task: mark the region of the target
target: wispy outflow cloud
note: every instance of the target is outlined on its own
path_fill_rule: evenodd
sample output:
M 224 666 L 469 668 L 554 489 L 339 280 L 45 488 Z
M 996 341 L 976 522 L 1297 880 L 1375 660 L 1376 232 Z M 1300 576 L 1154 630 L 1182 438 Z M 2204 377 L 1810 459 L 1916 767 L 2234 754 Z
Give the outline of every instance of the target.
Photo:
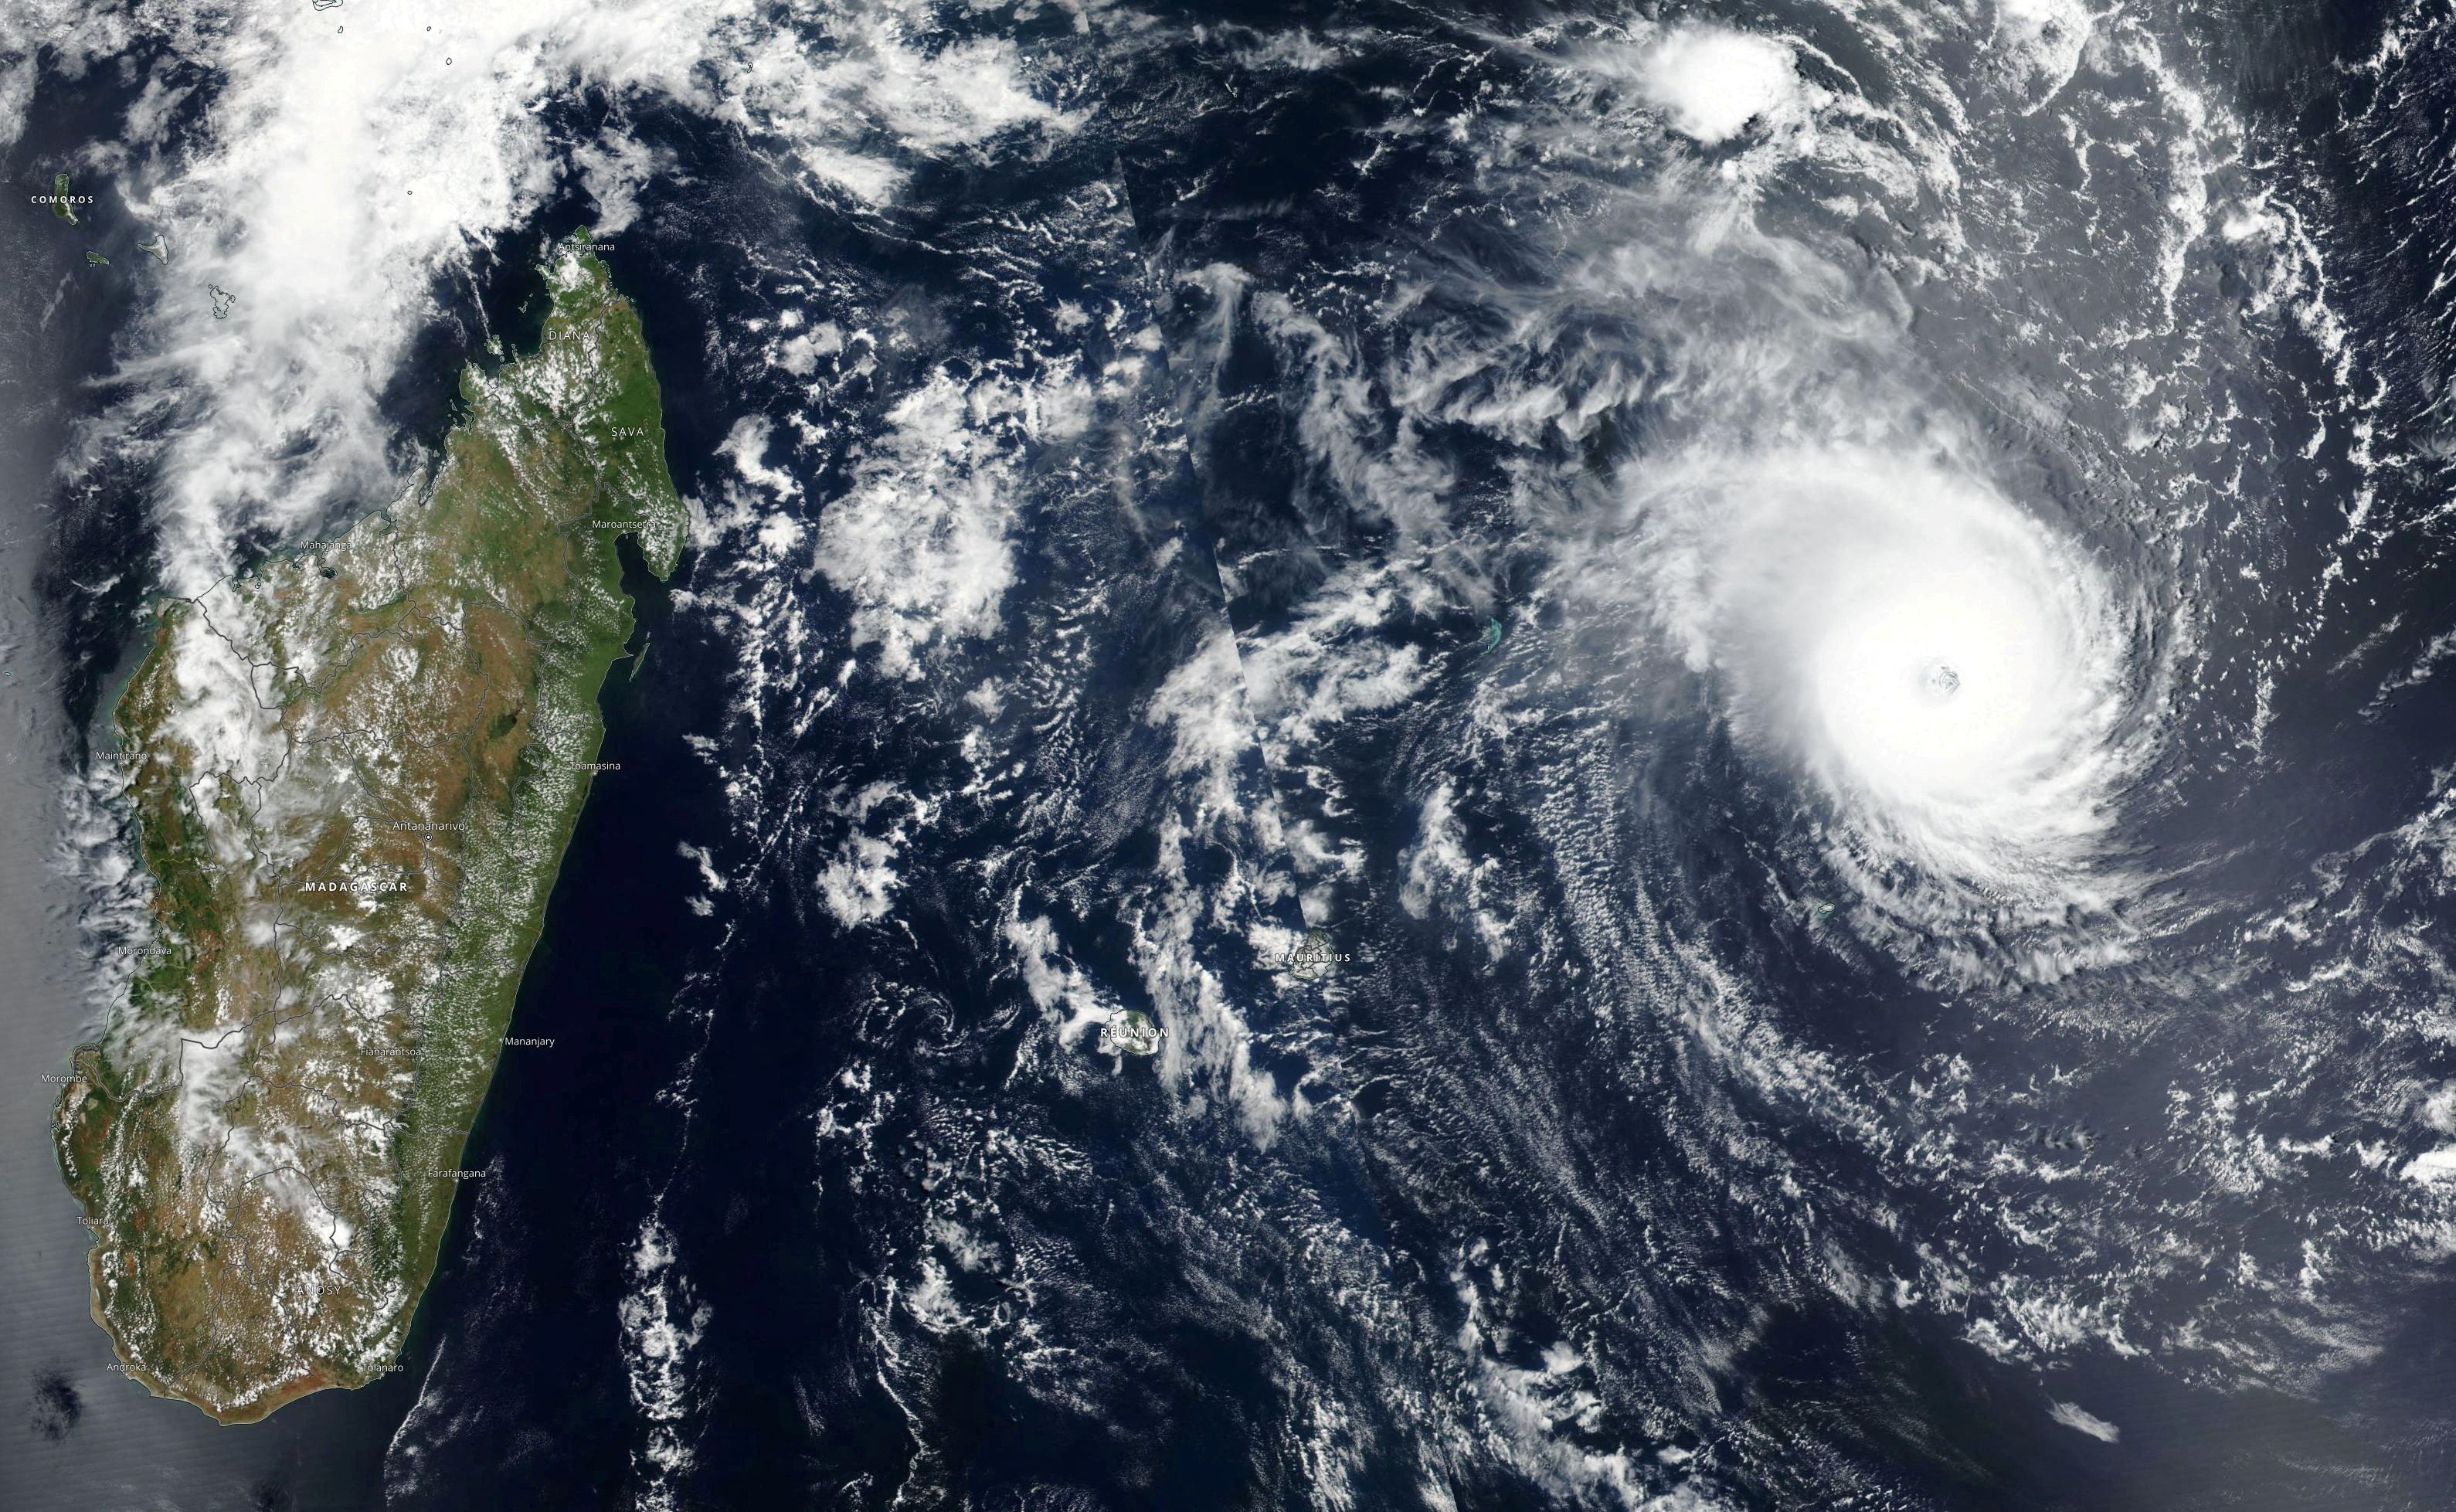
M 2045 1041 L 2047 1002 L 2097 982 L 2120 1034 L 2171 1032 L 2200 980 L 2162 974 L 2180 918 L 2171 853 L 2147 849 L 2178 755 L 2248 707 L 2208 695 L 2210 642 L 2262 648 L 2209 616 L 2233 572 L 2276 593 L 2267 501 L 2239 508 L 2275 438 L 2225 387 L 2270 358 L 2244 341 L 2242 305 L 2300 295 L 2215 293 L 2239 260 L 2289 285 L 2305 276 L 2291 216 L 2244 214 L 2223 265 L 2208 255 L 2206 206 L 2273 179 L 2180 48 L 2155 54 L 2139 19 L 2027 0 L 1973 11 L 1978 56 L 1937 46 L 1921 7 L 1855 7 L 1849 57 L 1802 31 L 1550 27 L 1525 50 L 1538 81 L 1496 68 L 1468 105 L 1395 112 L 1322 182 L 1418 213 L 1389 226 L 1337 219 L 1339 267 L 1218 229 L 1225 200 L 1191 170 L 1147 198 L 1187 200 L 1156 259 L 1179 291 L 1176 351 L 1197 447 L 1241 506 L 1259 430 L 1295 457 L 1222 551 L 1255 723 L 1283 782 L 1287 831 L 1382 848 L 1395 811 L 1418 822 L 1395 867 L 1334 895 L 1343 912 L 1456 925 L 1450 948 L 1483 956 L 1484 907 L 1532 877 L 1569 889 L 1564 906 L 1491 910 L 1529 946 L 1554 928 L 1585 950 L 1580 971 L 1542 978 L 1568 1001 L 1590 962 L 1626 971 L 1607 1012 L 1663 1006 L 1715 1069 L 1666 1121 L 1750 1167 L 1754 1140 L 1810 1126 L 1867 1151 L 1879 1224 L 1909 1201 L 2071 1182 L 2046 1240 L 1941 1239 L 1902 1304 L 1962 1318 L 2015 1358 L 2143 1347 L 2171 1302 L 2185 1352 L 2243 1338 L 2221 1292 L 2159 1268 L 2072 1264 L 2098 1245 L 2157 1246 L 2175 1220 L 2068 1146 L 1941 1169 L 1902 1154 L 1911 1137 L 1962 1140 L 2008 1109 L 2077 1104 L 1957 1059 L 1906 1097 L 1791 1011 L 1720 905 L 1693 911 L 1691 864 L 1655 851 L 1746 834 L 1774 930 L 1791 921 L 1840 980 L 1872 959 L 1946 987 Z M 2400 1149 L 2364 1200 L 2446 1200 L 2456 1162 Z M 1293 84 L 1223 61 L 1219 116 L 1265 118 Z M 1741 1183 L 1767 1212 L 1791 1212 L 1808 1158 Z M 1784 1112 L 1765 1121 L 1715 1105 L 1725 1083 L 1760 1087 Z M 2263 1258 L 2281 1313 L 2302 1307 L 2303 1272 Z M 1422 659 L 1396 705 L 1364 698 L 1405 655 Z M 1804 1228 L 1861 1200 L 1828 1190 L 1797 1210 Z M 1683 771 L 1690 718 L 1726 746 Z M 1446 1092 L 1429 1076 L 1421 1115 L 1440 1124 Z M 1851 1294 L 1866 1283 L 1836 1270 L 1808 1282 Z M 2233 1191 L 2182 1178 L 2229 1215 Z M 2282 1158 L 2258 1181 L 2305 1181 Z M 1519 851 L 1494 819 L 1542 838 Z M 2204 552 L 2202 529 L 2242 533 Z
M 962 6 L 588 0 L 254 6 L 133 2 L 107 10 L 33 0 L 0 12 L 0 142 L 14 138 L 42 93 L 106 63 L 153 60 L 113 141 L 85 153 L 163 255 L 124 269 L 138 284 L 136 313 L 118 337 L 107 407 L 88 420 L 71 465 L 143 479 L 159 530 L 158 585 L 182 597 L 204 593 L 265 542 L 294 543 L 398 497 L 428 461 L 386 416 L 383 400 L 462 290 L 490 276 L 489 253 L 567 192 L 594 199 L 605 231 L 632 226 L 675 166 L 667 148 L 628 129 L 668 103 L 735 144 L 772 182 L 861 218 L 888 215 L 924 164 L 995 151 L 1036 158 L 1083 120 L 1015 42 Z M 994 623 L 1010 579 L 1011 471 L 1021 449 L 1079 429 L 1088 382 L 946 378 L 889 416 L 843 507 L 803 522 L 776 509 L 763 519 L 758 549 L 842 582 L 854 603 L 855 629 L 891 672 Z M 636 1419 L 639 1505 L 671 1505 L 689 1469 L 704 1396 L 696 1353 L 708 1315 L 677 1260 L 678 1241 L 654 1214 L 644 1223 L 618 1314 Z M 117 775 L 104 763 L 74 785 L 63 863 L 85 880 L 105 1020 L 126 1005 L 127 967 L 141 958 L 148 926 L 144 876 L 129 857 Z M 847 927 L 884 914 L 899 888 L 898 850 L 933 810 L 883 788 L 844 801 L 845 844 L 821 882 Z M 277 732 L 215 705 L 198 736 L 242 771 L 282 759 Z M 747 418 L 727 446 L 745 492 L 798 497 L 805 480 L 762 465 L 770 421 Z M 807 377 L 849 338 L 823 319 L 779 335 L 778 366 Z M 704 909 L 726 886 L 703 852 Z M 913 500 L 936 509 L 914 529 L 893 512 Z
M 2109 1444 L 2119 1441 L 2120 1430 L 2116 1424 L 2096 1416 L 2074 1403 L 2058 1401 L 2050 1409 L 2050 1417 L 2057 1423 Z
M 192 593 L 231 568 L 243 531 L 286 536 L 388 497 L 409 466 L 378 406 L 418 336 L 439 317 L 438 288 L 573 179 L 597 197 L 613 226 L 629 222 L 655 154 L 615 131 L 579 145 L 557 139 L 556 105 L 594 90 L 616 99 L 664 97 L 735 127 L 813 192 L 873 206 L 892 199 L 916 163 L 1014 132 L 1066 133 L 1077 118 L 1049 101 L 1011 40 L 930 41 L 926 7 L 793 6 L 757 10 L 712 0 L 601 5 L 561 0 L 510 7 L 449 0 L 430 6 L 358 5 L 325 12 L 141 5 L 101 16 L 42 5 L 0 24 L 0 128 L 13 129 L 38 83 L 37 42 L 54 72 L 75 72 L 143 39 L 203 81 L 200 111 L 167 112 L 156 91 L 131 116 L 119 187 L 131 210 L 168 253 L 147 309 L 124 340 L 115 378 L 126 396 L 89 434 L 86 455 L 135 456 L 158 480 L 166 585 Z
M 78 80 L 100 61 L 123 54 L 131 42 L 150 29 L 125 10 L 72 0 L 22 0 L 0 10 L 0 148 L 13 144 L 24 131 L 44 72 Z
M 1984 480 L 1913 452 L 1826 446 L 1801 453 L 1706 457 L 1700 471 L 1661 464 L 1632 476 L 1633 568 L 1674 648 L 1725 684 L 1735 729 L 1821 788 L 1830 808 L 1829 844 L 1837 872 L 1856 879 L 1870 907 L 1945 936 L 1968 919 L 2103 909 L 2121 883 L 2102 864 L 2116 802 L 2146 754 L 2120 735 L 2137 689 L 2131 616 L 2087 553 L 2036 521 Z
M 696 62 L 686 28 L 658 29 L 645 10 L 579 20 L 582 8 L 451 6 L 352 10 L 348 22 L 255 10 L 232 12 L 218 30 L 194 34 L 190 61 L 213 81 L 201 119 L 179 140 L 153 142 L 124 186 L 131 212 L 163 236 L 168 253 L 154 303 L 126 343 L 118 376 L 133 398 L 103 421 L 147 437 L 160 493 L 165 581 L 175 590 L 195 591 L 231 565 L 237 532 L 252 526 L 285 535 L 330 513 L 379 500 L 399 480 L 378 400 L 418 334 L 434 318 L 437 282 L 542 201 L 561 171 L 542 106 L 554 92 L 588 78 L 618 87 L 649 87 Z

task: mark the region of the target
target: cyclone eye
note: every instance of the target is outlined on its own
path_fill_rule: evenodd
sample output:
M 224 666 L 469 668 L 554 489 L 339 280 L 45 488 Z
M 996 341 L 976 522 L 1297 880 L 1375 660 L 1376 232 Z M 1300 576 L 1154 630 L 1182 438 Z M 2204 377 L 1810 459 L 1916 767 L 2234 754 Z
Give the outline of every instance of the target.
M 1941 703 L 1951 699 L 1961 688 L 1961 677 L 1949 664 L 1931 663 L 1922 672 L 1920 682 L 1922 691 L 1932 703 Z

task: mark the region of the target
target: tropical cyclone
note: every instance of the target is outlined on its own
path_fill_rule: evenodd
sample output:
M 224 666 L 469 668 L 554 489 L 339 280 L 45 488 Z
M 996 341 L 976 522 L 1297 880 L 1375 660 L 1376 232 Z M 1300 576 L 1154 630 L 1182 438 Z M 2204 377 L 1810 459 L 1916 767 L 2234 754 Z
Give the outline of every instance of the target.
M 462 377 L 463 415 L 426 480 L 332 541 L 274 558 L 195 598 L 162 601 L 148 653 L 116 705 L 116 726 L 139 852 L 153 888 L 153 938 L 126 996 L 77 1062 L 57 1112 L 58 1155 L 92 1232 L 93 1307 L 132 1377 L 227 1421 L 251 1421 L 316 1389 L 358 1386 L 392 1366 L 438 1256 L 465 1139 L 490 1076 L 560 859 L 588 789 L 603 731 L 596 697 L 634 624 L 616 542 L 627 536 L 660 579 L 677 562 L 686 520 L 665 465 L 660 396 L 637 317 L 582 238 L 549 257 L 550 306 L 536 352 Z

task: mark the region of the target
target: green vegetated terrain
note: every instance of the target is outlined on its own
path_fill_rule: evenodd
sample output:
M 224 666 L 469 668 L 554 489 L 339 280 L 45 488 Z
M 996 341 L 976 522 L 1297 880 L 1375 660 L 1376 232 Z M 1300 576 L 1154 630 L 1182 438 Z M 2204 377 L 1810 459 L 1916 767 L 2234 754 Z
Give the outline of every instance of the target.
M 660 579 L 677 562 L 686 520 L 665 467 L 660 395 L 636 316 L 583 239 L 550 254 L 551 306 L 536 352 L 461 378 L 464 410 L 428 480 L 332 541 L 275 558 L 196 598 L 160 601 L 149 650 L 116 705 L 117 733 L 141 859 L 152 885 L 153 941 L 100 1042 L 81 1049 L 56 1115 L 57 1153 L 92 1232 L 93 1306 L 132 1377 L 231 1422 L 251 1420 L 316 1389 L 358 1386 L 394 1364 L 439 1253 L 468 1133 L 488 1083 L 559 862 L 588 790 L 604 727 L 596 697 L 633 627 L 616 541 L 628 534 Z

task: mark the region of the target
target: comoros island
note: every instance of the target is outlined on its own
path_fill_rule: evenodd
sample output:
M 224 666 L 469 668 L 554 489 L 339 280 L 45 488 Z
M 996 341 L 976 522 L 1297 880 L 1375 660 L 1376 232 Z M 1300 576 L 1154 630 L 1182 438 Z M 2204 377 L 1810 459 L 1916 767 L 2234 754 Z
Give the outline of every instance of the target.
M 81 1049 L 57 1111 L 58 1157 L 92 1233 L 93 1309 L 131 1377 L 232 1423 L 256 1420 L 314 1390 L 359 1385 L 394 1366 L 442 1243 L 466 1138 L 487 1086 L 561 858 L 590 787 L 604 728 L 597 697 L 634 627 L 618 541 L 630 537 L 647 572 L 671 574 L 687 522 L 665 465 L 660 395 L 637 317 L 583 238 L 549 255 L 550 305 L 536 351 L 461 378 L 461 414 L 422 482 L 330 541 L 271 558 L 196 598 L 157 602 L 148 652 L 114 705 L 117 755 L 151 897 L 151 940 L 96 1043 Z

